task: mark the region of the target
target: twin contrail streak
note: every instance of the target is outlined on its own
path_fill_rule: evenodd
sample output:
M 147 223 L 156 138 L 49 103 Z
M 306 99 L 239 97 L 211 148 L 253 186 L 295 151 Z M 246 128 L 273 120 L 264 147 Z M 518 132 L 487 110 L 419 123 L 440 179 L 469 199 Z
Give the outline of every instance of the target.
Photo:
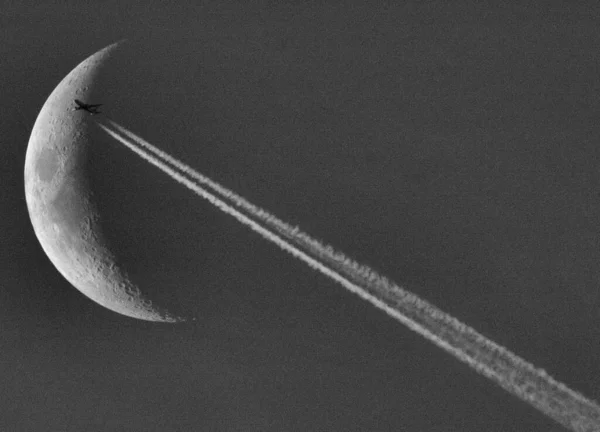
M 108 120 L 113 129 L 99 123 L 103 130 L 149 162 L 214 205 L 294 256 L 379 308 L 513 394 L 535 407 L 548 416 L 569 429 L 579 432 L 600 431 L 600 406 L 554 379 L 545 372 L 482 335 L 470 327 L 367 267 L 352 260 L 328 245 L 322 243 L 264 210 L 250 203 L 232 191 L 204 176 L 182 162 L 172 157 L 116 123 Z

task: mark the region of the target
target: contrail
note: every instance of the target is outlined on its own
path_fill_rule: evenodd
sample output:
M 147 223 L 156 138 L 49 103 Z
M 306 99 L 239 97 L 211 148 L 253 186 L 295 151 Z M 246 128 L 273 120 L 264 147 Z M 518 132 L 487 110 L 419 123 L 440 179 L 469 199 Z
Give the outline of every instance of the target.
M 316 240 L 296 227 L 292 227 L 266 211 L 250 203 L 235 193 L 197 172 L 182 162 L 170 156 L 118 124 L 107 120 L 120 134 L 101 124 L 102 129 L 146 160 L 159 168 L 176 180 L 272 242 L 382 310 L 496 383 L 509 392 L 527 402 L 562 425 L 576 432 L 600 432 L 600 406 L 554 379 L 545 372 L 482 335 L 475 330 L 417 296 L 405 290 L 368 267 L 357 263 L 331 247 Z

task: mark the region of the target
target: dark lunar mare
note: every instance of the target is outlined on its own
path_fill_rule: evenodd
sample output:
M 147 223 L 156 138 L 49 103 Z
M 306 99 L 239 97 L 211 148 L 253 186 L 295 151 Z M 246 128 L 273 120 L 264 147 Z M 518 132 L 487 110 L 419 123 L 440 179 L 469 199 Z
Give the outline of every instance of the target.
M 79 290 L 94 301 L 114 311 L 128 316 L 151 321 L 175 321 L 179 319 L 154 302 L 133 282 L 125 269 L 120 266 L 104 234 L 109 227 L 105 222 L 94 197 L 92 180 L 89 174 L 90 150 L 98 132 L 89 115 L 73 111 L 73 102 L 75 98 L 86 101 L 99 99 L 104 90 L 95 81 L 120 43 L 106 47 L 85 60 L 66 76 L 51 94 L 42 108 L 33 128 L 27 150 L 25 166 L 25 192 L 30 217 L 37 236 L 45 252 L 62 275 Z

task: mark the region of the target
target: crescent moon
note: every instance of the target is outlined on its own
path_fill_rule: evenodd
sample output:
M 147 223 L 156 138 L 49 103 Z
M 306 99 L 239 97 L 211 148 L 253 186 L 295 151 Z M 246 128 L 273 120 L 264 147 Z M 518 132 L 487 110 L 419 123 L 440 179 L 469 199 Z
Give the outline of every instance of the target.
M 92 139 L 92 128 L 88 114 L 82 111 L 72 112 L 73 102 L 76 98 L 86 101 L 97 95 L 95 80 L 108 59 L 122 43 L 118 42 L 105 48 L 90 56 L 69 73 L 58 85 L 48 98 L 37 117 L 27 148 L 24 174 L 26 200 L 31 221 L 37 237 L 43 249 L 58 271 L 76 288 L 95 302 L 115 312 L 131 317 L 149 321 L 172 322 L 185 320 L 152 303 L 131 280 L 125 269 L 120 267 L 102 231 L 102 218 L 91 192 L 89 177 L 86 173 L 86 162 Z

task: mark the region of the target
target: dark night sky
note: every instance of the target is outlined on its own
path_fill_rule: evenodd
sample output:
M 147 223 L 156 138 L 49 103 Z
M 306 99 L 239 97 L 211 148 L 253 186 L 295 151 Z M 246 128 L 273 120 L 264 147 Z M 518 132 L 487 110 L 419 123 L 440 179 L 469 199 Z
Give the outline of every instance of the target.
M 598 371 L 600 220 L 598 193 L 600 58 L 599 10 L 571 2 L 529 2 L 526 7 L 494 2 L 347 2 L 202 2 L 203 6 L 166 6 L 158 2 L 62 1 L 32 3 L 0 1 L 0 83 L 2 90 L 0 192 L 0 282 L 0 429 L 8 431 L 196 431 L 560 431 L 564 429 L 415 334 L 208 205 L 106 137 L 104 158 L 129 169 L 107 179 L 122 200 L 139 204 L 139 213 L 123 212 L 113 226 L 127 247 L 143 251 L 144 259 L 176 285 L 196 286 L 202 314 L 195 324 L 167 325 L 138 321 L 115 314 L 90 301 L 62 278 L 42 251 L 29 221 L 23 189 L 23 169 L 27 142 L 39 109 L 59 81 L 85 57 L 123 38 L 155 48 L 153 58 L 134 57 L 124 66 L 120 91 L 106 89 L 106 115 L 257 204 L 396 281 L 594 400 L 600 400 Z M 179 244 L 184 257 L 165 252 Z

